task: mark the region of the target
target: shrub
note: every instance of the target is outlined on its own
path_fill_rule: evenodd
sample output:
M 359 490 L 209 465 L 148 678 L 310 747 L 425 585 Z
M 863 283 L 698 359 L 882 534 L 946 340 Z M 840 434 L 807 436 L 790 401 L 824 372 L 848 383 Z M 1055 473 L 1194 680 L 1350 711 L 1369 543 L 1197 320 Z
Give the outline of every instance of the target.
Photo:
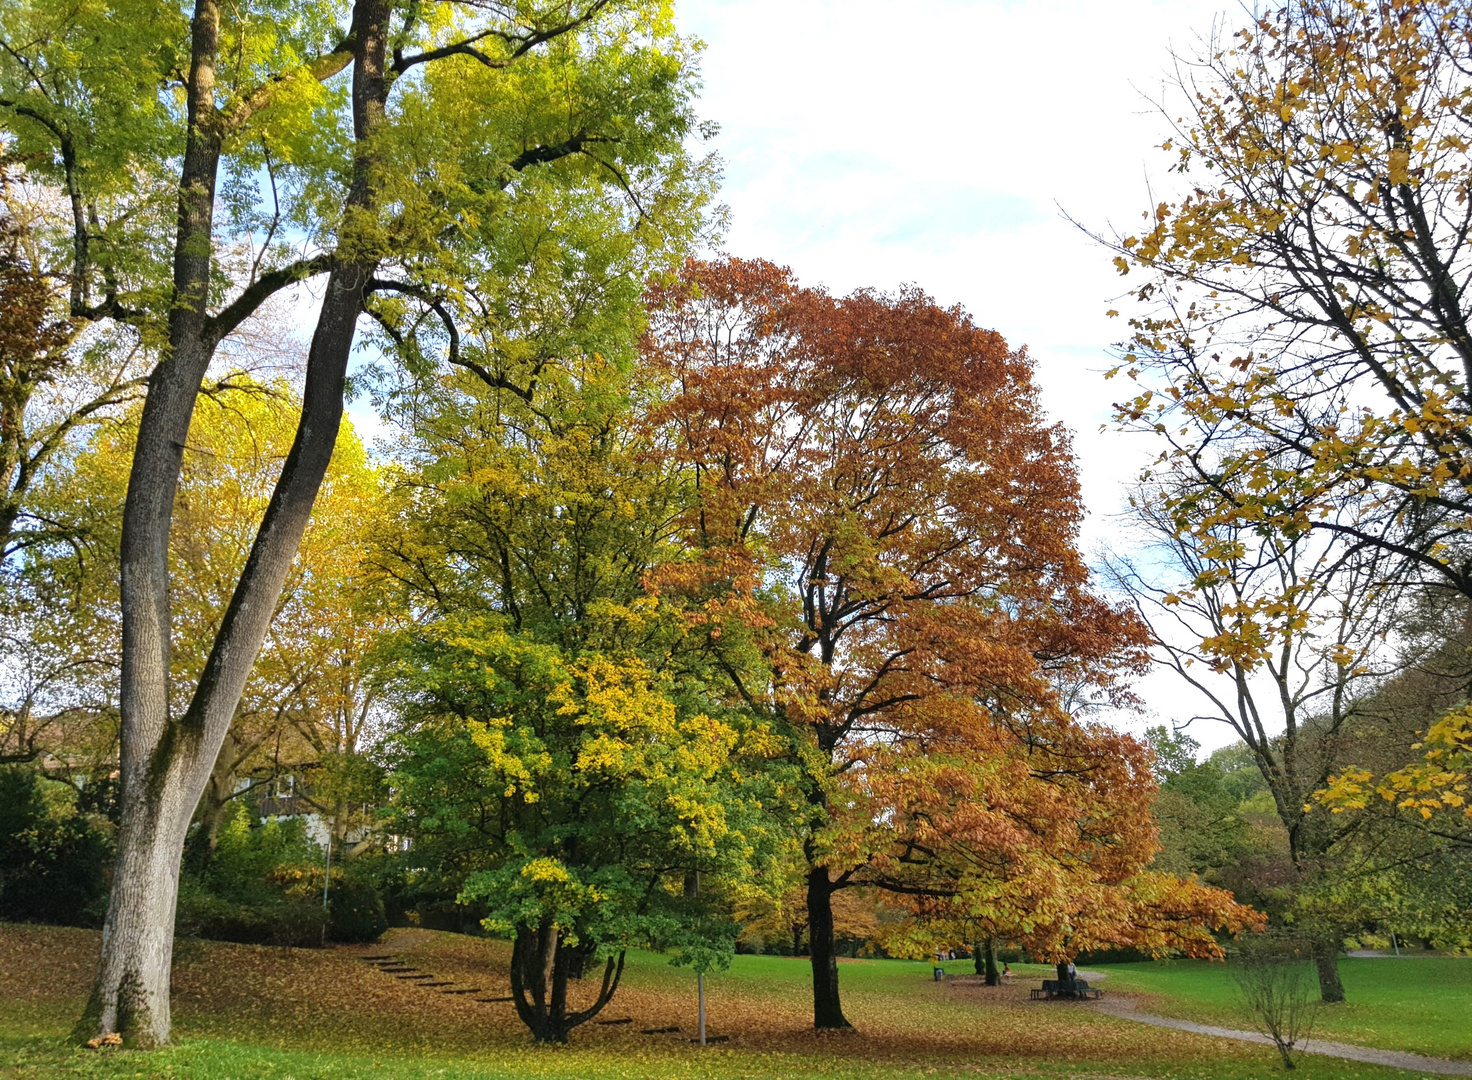
M 1244 937 L 1240 944 L 1235 963 L 1234 973 L 1248 1011 L 1261 1031 L 1271 1039 L 1279 1051 L 1286 1069 L 1295 1069 L 1292 1051 L 1307 1041 L 1316 1014 L 1317 1002 L 1312 998 L 1318 979 L 1311 962 L 1314 950 L 1312 941 L 1286 931 L 1267 931 Z
M 78 811 L 76 791 L 66 784 L 47 780 L 33 768 L 15 766 L 0 768 L 0 919 L 76 925 L 97 925 L 103 909 L 112 844 L 108 824 Z
M 176 918 L 176 935 L 187 937 L 196 937 L 247 944 L 304 947 L 320 947 L 324 938 L 330 916 L 320 903 L 282 897 L 264 902 L 246 903 L 211 894 L 191 882 L 181 886 Z
M 376 889 L 366 882 L 347 878 L 341 882 L 334 882 L 329 898 L 330 923 L 329 935 L 335 942 L 350 943 L 368 943 L 376 940 L 389 926 L 383 903 Z

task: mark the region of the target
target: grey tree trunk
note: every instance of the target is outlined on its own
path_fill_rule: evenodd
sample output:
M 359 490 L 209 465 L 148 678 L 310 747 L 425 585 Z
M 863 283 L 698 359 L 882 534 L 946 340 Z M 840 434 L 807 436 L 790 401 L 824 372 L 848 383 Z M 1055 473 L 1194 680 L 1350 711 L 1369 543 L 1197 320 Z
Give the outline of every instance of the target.
M 212 215 L 221 144 L 213 85 L 220 24 L 217 0 L 197 0 L 191 29 L 192 51 L 188 88 L 189 134 L 182 165 L 169 350 L 150 378 L 124 509 L 121 568 L 123 651 L 121 686 L 121 817 L 114 882 L 104 927 L 98 977 L 81 1025 L 83 1032 L 119 1032 L 127 1045 L 146 1047 L 167 1043 L 171 1028 L 169 986 L 178 877 L 187 828 L 216 760 L 262 642 L 331 456 L 342 416 L 345 371 L 374 261 L 359 261 L 333 267 L 309 353 L 302 413 L 297 435 L 189 706 L 180 717 L 171 714 L 168 546 L 173 505 L 187 432 L 204 376 L 224 329 L 207 314 L 206 303 L 213 256 Z M 354 11 L 352 50 L 355 129 L 360 146 L 383 114 L 388 0 L 359 0 Z M 349 208 L 372 208 L 369 162 L 361 156 L 347 201 Z

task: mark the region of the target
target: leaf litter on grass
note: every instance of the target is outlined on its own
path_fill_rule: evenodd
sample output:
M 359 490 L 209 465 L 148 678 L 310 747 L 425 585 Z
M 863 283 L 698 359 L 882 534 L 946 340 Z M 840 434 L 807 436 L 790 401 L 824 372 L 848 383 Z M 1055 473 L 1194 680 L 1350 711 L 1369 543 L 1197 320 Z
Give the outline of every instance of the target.
M 684 1033 L 696 1029 L 694 977 L 649 954 L 631 957 L 625 983 L 604 1016 L 630 1019 L 629 1025 L 585 1025 L 574 1032 L 570 1050 L 533 1049 L 511 1005 L 424 990 L 360 963 L 359 956 L 388 953 L 443 980 L 496 992 L 510 986 L 508 943 L 421 930 L 393 930 L 381 943 L 357 948 L 305 950 L 180 941 L 174 972 L 176 1030 L 187 1047 L 256 1061 L 248 1075 L 295 1079 L 422 1076 L 651 1078 L 917 1075 L 994 1076 L 1101 1075 L 1116 1080 L 1132 1075 L 1203 1077 L 1268 1075 L 1263 1048 L 1131 1024 L 1074 1005 L 1030 1002 L 1024 984 L 992 989 L 961 980 L 935 984 L 914 968 L 873 966 L 845 989 L 845 1005 L 856 1032 L 814 1032 L 803 963 L 777 967 L 778 975 L 749 977 L 741 969 L 707 978 L 710 1032 L 731 1036 L 732 1042 L 703 1050 L 689 1046 Z M 28 1031 L 65 1032 L 85 1003 L 98 953 L 95 931 L 0 925 L 0 983 L 21 991 L 0 1006 L 0 1028 L 29 1015 Z M 1388 1076 L 1388 1071 L 1352 1069 L 1318 1076 Z M 641 1028 L 682 1027 L 681 1035 L 642 1036 Z M 596 979 L 589 978 L 573 992 L 592 1001 Z M 309 1067 L 287 1066 L 280 1056 L 320 1061 Z

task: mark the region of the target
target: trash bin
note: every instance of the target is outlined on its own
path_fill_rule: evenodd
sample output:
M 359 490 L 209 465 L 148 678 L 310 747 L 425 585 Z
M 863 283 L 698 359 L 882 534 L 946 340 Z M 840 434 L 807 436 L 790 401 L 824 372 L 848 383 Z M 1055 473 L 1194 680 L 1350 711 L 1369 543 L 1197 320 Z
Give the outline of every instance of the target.
M 933 969 L 933 979 L 938 982 L 944 980 L 945 974 L 944 968 L 936 965 Z

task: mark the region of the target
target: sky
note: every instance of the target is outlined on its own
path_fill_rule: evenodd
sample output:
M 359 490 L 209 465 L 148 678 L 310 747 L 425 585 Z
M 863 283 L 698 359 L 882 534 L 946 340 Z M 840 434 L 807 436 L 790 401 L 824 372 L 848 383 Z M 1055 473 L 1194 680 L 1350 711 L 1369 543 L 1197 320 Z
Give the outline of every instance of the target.
M 1072 429 L 1088 517 L 1082 538 L 1086 552 L 1129 549 L 1116 517 L 1127 485 L 1157 450 L 1148 437 L 1109 431 L 1110 403 L 1123 394 L 1121 383 L 1104 381 L 1111 344 L 1126 335 L 1123 319 L 1105 317 L 1111 307 L 1129 313 L 1110 255 L 1067 218 L 1097 232 L 1132 229 L 1172 180 L 1160 145 L 1169 130 L 1157 106 L 1175 54 L 1194 56 L 1219 18 L 1232 30 L 1245 19 L 1241 8 L 1199 0 L 1080 2 L 1048 0 L 675 0 L 680 29 L 705 41 L 701 116 L 722 126 L 714 145 L 727 163 L 722 197 L 732 215 L 723 250 L 789 265 L 801 281 L 843 293 L 863 285 L 888 290 L 914 282 L 944 304 L 957 303 L 1033 357 L 1047 415 Z M 1163 670 L 1138 684 L 1148 710 L 1114 720 L 1129 728 L 1186 718 L 1198 709 L 1192 692 Z M 1236 740 L 1224 725 L 1197 722 L 1188 730 L 1208 750 Z

